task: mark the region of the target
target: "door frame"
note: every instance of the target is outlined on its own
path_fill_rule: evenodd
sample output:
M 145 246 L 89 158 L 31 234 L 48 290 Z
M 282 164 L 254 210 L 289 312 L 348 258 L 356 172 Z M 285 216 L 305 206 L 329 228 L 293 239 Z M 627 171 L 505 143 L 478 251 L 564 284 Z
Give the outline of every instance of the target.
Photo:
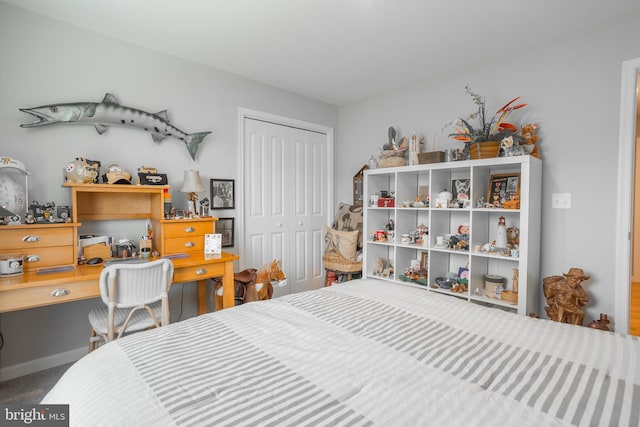
M 333 171 L 334 161 L 334 129 L 323 125 L 299 120 L 283 116 L 242 107 L 238 107 L 238 142 L 239 146 L 238 161 L 238 188 L 242 193 L 242 197 L 237 197 L 236 200 L 238 212 L 238 218 L 236 219 L 238 240 L 239 267 L 240 271 L 246 268 L 253 267 L 245 265 L 246 255 L 246 251 L 244 239 L 245 233 L 245 203 L 244 199 L 245 189 L 245 172 L 244 168 L 245 152 L 245 128 L 244 124 L 246 119 L 254 119 L 272 123 L 279 125 L 301 129 L 325 134 L 327 139 L 327 169 L 326 171 L 328 179 L 327 188 L 327 225 L 330 225 L 332 220 L 334 201 L 334 175 Z
M 631 238 L 633 215 L 633 209 L 635 150 L 636 113 L 638 73 L 640 69 L 640 57 L 623 62 L 622 67 L 621 83 L 618 161 L 617 219 L 616 227 L 615 268 L 615 283 L 614 287 L 615 297 L 615 330 L 624 334 L 629 334 L 630 306 L 630 291 L 632 244 Z

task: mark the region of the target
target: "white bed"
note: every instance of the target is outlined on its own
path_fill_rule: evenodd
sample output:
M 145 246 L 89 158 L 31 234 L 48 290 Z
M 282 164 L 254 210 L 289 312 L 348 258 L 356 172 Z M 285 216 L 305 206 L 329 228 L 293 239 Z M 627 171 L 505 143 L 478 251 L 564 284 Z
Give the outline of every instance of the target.
M 523 426 L 590 425 L 619 426 L 640 424 L 640 340 L 632 337 L 511 314 L 419 289 L 373 280 L 356 280 L 328 288 L 250 304 L 202 316 L 114 341 L 83 358 L 71 367 L 42 402 L 70 404 L 70 425 L 151 425 L 279 426 L 283 425 L 356 426 Z

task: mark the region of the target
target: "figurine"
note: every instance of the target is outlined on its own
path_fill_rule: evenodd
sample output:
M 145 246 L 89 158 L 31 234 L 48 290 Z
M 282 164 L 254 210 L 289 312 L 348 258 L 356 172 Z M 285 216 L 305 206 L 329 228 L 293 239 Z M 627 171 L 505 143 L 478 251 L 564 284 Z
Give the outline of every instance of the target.
M 589 327 L 606 331 L 609 331 L 609 327 L 607 326 L 610 322 L 607 315 L 602 313 L 601 312 L 600 317 L 600 318 L 596 320 L 592 320 L 588 325 Z
M 419 164 L 418 154 L 419 152 L 419 146 L 417 134 L 414 132 L 411 137 L 410 139 L 409 156 L 409 165 L 415 165 Z
M 569 273 L 563 273 L 563 276 L 551 276 L 543 279 L 543 290 L 548 306 L 544 308 L 550 319 L 555 321 L 577 325 L 582 325 L 585 313 L 581 308 L 589 302 L 589 298 L 585 291 L 581 285 L 582 281 L 590 279 L 590 276 L 585 275 L 583 270 L 579 268 L 570 268 Z
M 507 241 L 510 248 L 518 248 L 519 242 L 519 229 L 516 227 L 510 227 L 506 229 L 507 237 Z
M 537 126 L 536 124 L 523 124 L 521 130 L 521 137 L 523 140 L 522 147 L 524 148 L 525 152 L 535 157 L 540 158 L 538 147 L 536 144 L 538 137 L 535 133 Z
M 395 229 L 394 221 L 393 219 L 389 219 L 389 220 L 386 226 L 385 225 L 386 230 L 390 231 Z
M 497 233 L 496 237 L 495 246 L 498 248 L 506 249 L 508 247 L 507 234 L 505 217 L 500 215 L 497 228 Z
M 383 266 L 383 262 L 381 257 L 377 257 L 373 273 L 375 274 L 373 275 L 381 275 L 383 271 L 384 267 Z

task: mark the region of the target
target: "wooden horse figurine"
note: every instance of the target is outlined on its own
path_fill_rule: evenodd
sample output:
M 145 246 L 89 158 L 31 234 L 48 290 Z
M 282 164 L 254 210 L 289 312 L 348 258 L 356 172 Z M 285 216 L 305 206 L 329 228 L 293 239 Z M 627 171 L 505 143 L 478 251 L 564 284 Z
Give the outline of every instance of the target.
M 286 286 L 286 276 L 282 268 L 282 264 L 280 260 L 274 260 L 269 264 L 263 265 L 257 273 L 256 286 L 260 300 L 271 299 L 273 292 L 273 286 L 283 287 Z
M 275 260 L 270 263 L 263 265 L 260 270 L 252 269 L 247 269 L 241 272 L 234 274 L 235 294 L 235 304 L 238 305 L 254 301 L 267 300 L 272 298 L 273 292 L 273 285 L 280 286 L 286 286 L 286 276 L 281 267 L 281 261 Z M 215 311 L 222 310 L 223 291 L 221 281 L 215 285 L 214 293 Z

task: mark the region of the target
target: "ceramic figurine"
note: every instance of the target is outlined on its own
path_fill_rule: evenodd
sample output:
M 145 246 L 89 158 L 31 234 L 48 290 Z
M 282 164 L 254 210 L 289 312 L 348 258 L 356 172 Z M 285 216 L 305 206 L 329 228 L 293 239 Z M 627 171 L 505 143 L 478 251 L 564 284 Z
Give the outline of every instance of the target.
M 498 248 L 507 248 L 508 246 L 507 234 L 505 218 L 504 216 L 500 216 L 498 222 L 496 238 L 495 245 Z
M 419 152 L 419 145 L 418 138 L 415 132 L 414 132 L 411 137 L 410 141 L 409 154 L 409 165 L 415 165 L 419 164 L 418 154 Z

